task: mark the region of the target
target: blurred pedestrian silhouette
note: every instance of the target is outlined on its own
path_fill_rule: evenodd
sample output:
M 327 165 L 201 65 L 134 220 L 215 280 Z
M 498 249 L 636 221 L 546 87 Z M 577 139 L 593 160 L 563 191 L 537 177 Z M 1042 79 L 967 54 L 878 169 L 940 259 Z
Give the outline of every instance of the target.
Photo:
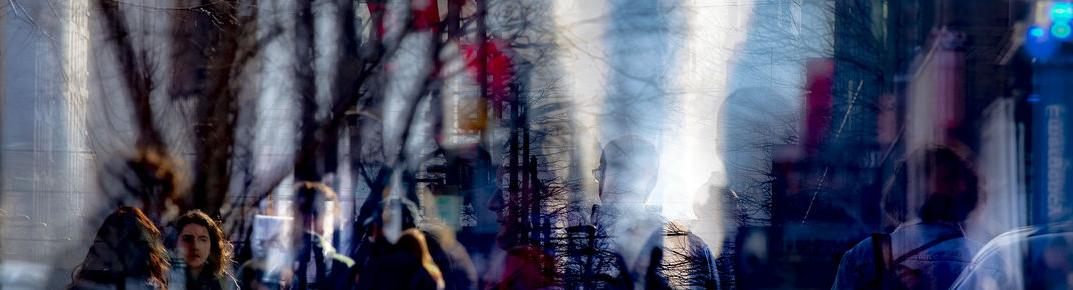
M 429 255 L 443 284 L 442 289 L 453 290 L 468 290 L 477 288 L 476 270 L 466 250 L 455 238 L 453 231 L 438 221 L 426 218 L 419 221 L 419 212 L 424 211 L 424 217 L 437 215 L 434 205 L 420 205 L 411 200 L 435 200 L 431 195 L 420 199 L 414 186 L 415 182 L 402 171 L 396 171 L 397 176 L 382 179 L 378 185 L 383 193 L 379 198 L 367 200 L 379 201 L 377 205 L 371 206 L 368 214 L 360 222 L 365 236 L 358 243 L 352 257 L 355 261 L 352 271 L 360 285 L 365 288 L 373 282 L 368 279 L 382 279 L 378 277 L 370 277 L 385 259 L 389 259 L 384 253 L 392 253 L 399 256 L 399 241 L 406 232 L 412 230 L 420 233 L 421 249 Z M 418 257 L 417 251 L 409 251 L 408 257 Z
M 296 251 L 294 255 L 294 280 L 292 289 L 342 289 L 350 286 L 350 267 L 355 263 L 350 258 L 336 252 L 332 244 L 331 236 L 334 230 L 334 216 L 337 208 L 335 192 L 325 184 L 313 182 L 298 182 L 295 187 L 294 214 L 296 228 L 294 244 Z
M 592 280 L 606 284 L 588 286 L 596 288 L 669 289 L 718 289 L 718 281 L 714 257 L 706 244 L 682 225 L 668 221 L 659 213 L 659 207 L 646 206 L 647 201 L 656 185 L 660 160 L 658 153 L 653 145 L 637 136 L 624 136 L 611 141 L 602 152 L 599 166 L 593 173 L 599 184 L 598 188 L 600 203 L 593 210 L 593 220 L 597 230 L 599 257 L 591 267 L 598 268 L 590 271 L 597 277 L 605 278 Z
M 72 282 L 67 289 L 123 289 L 127 290 L 146 289 L 168 289 L 167 274 L 169 266 L 166 252 L 160 240 L 160 232 L 146 216 L 137 208 L 122 206 L 106 217 L 93 240 L 93 244 L 82 263 L 76 268 Z
M 431 290 L 444 289 L 445 285 L 442 272 L 432 259 L 424 234 L 416 228 L 410 228 L 403 231 L 396 242 L 392 244 L 384 235 L 378 235 L 367 264 L 362 268 L 355 278 L 357 289 L 400 289 Z
M 843 255 L 832 289 L 948 289 L 980 248 L 980 244 L 965 238 L 963 223 L 977 206 L 979 193 L 977 177 L 970 163 L 950 148 L 942 147 L 931 147 L 913 153 L 896 168 L 895 176 L 884 188 L 882 208 L 890 221 L 897 223 L 897 227 L 889 234 L 874 234 L 859 243 Z

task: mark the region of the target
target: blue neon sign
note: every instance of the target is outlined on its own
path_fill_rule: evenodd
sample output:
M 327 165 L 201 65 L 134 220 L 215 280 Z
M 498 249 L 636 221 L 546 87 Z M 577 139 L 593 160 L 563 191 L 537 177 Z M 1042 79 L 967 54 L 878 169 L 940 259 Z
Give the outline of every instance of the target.
M 1042 28 L 1038 26 L 1032 26 L 1029 30 L 1029 35 L 1036 39 L 1044 38 L 1046 35 L 1046 31 Z
M 1053 4 L 1051 11 L 1051 17 L 1053 21 L 1063 23 L 1067 23 L 1071 20 L 1073 20 L 1073 4 L 1066 2 L 1059 2 Z
M 1073 28 L 1071 28 L 1069 24 L 1065 23 L 1054 23 L 1051 28 L 1051 34 L 1055 36 L 1056 38 L 1064 40 L 1068 40 L 1073 32 Z

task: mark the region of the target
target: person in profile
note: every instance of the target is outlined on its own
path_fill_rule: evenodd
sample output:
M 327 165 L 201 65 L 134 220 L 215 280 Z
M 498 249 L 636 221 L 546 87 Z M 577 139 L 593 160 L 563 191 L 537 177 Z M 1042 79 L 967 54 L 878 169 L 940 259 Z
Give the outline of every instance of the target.
M 183 265 L 175 265 L 172 272 L 172 289 L 183 287 L 187 290 L 226 290 L 238 288 L 237 282 L 232 273 L 231 267 L 232 253 L 232 246 L 223 233 L 222 229 L 211 217 L 199 210 L 192 210 L 183 215 L 174 223 L 179 233 L 176 254 L 182 258 Z
M 889 220 L 898 224 L 891 233 L 874 234 L 860 242 L 843 255 L 832 289 L 948 289 L 980 248 L 980 244 L 965 237 L 963 223 L 977 206 L 979 193 L 977 177 L 972 167 L 964 158 L 948 147 L 930 147 L 913 153 L 898 165 L 894 177 L 884 188 L 882 208 Z
M 647 207 L 646 203 L 655 186 L 659 170 L 659 155 L 653 145 L 637 136 L 624 136 L 611 141 L 602 151 L 599 167 L 592 172 L 598 183 L 599 202 L 593 209 L 592 218 L 598 237 L 607 237 L 596 242 L 600 255 L 589 272 L 593 274 L 591 281 L 601 285 L 589 285 L 599 288 L 671 289 L 715 289 L 719 287 L 714 257 L 706 244 L 684 226 L 667 220 L 654 208 Z
M 137 208 L 121 206 L 104 219 L 83 262 L 76 268 L 72 282 L 67 289 L 122 289 L 126 290 L 149 289 L 168 289 L 167 276 L 169 265 L 166 251 L 160 240 L 160 232 L 149 219 Z

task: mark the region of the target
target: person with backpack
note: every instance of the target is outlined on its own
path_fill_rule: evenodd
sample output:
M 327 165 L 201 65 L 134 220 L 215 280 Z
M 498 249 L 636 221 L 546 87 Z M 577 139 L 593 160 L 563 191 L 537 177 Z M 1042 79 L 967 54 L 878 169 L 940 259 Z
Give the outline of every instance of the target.
M 948 289 L 982 245 L 965 237 L 963 223 L 977 206 L 979 197 L 977 176 L 968 162 L 959 154 L 947 147 L 931 147 L 914 153 L 897 166 L 894 178 L 884 188 L 882 209 L 889 219 L 898 225 L 891 233 L 877 233 L 859 243 L 843 255 L 832 289 Z

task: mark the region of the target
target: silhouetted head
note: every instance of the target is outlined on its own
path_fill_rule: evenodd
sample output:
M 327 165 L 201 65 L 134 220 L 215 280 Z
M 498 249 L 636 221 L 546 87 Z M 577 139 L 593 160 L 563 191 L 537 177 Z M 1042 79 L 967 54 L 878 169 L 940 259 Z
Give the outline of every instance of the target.
M 112 198 L 120 201 L 124 205 L 139 208 L 158 226 L 163 226 L 165 221 L 169 220 L 169 211 L 172 216 L 179 212 L 169 210 L 175 208 L 180 194 L 184 189 L 184 177 L 179 167 L 179 162 L 169 154 L 159 149 L 151 148 L 141 148 L 128 157 L 106 164 L 103 174 L 99 174 L 99 182 L 103 192 Z
M 124 206 L 118 208 L 104 220 L 95 237 L 85 259 L 76 271 L 73 283 L 78 284 L 82 281 L 111 285 L 125 285 L 129 281 L 141 281 L 156 288 L 166 288 L 168 267 L 167 255 L 160 239 L 160 232 L 146 216 L 137 208 Z
M 217 222 L 200 210 L 192 210 L 183 215 L 176 221 L 175 226 L 179 233 L 178 246 L 187 266 L 191 269 L 203 274 L 210 274 L 215 278 L 224 277 L 229 269 L 232 256 L 232 245 L 226 238 Z
M 888 217 L 899 223 L 916 217 L 925 222 L 963 222 L 976 207 L 979 199 L 978 178 L 970 163 L 955 151 L 946 147 L 932 147 L 911 153 L 906 160 L 901 162 L 896 169 L 895 176 L 884 188 L 883 207 Z
M 432 259 L 427 240 L 422 232 L 414 227 L 402 232 L 397 241 L 393 244 L 382 238 L 375 243 L 368 266 L 360 269 L 360 274 L 355 277 L 355 282 L 360 289 L 443 289 L 445 284 L 442 272 Z
M 331 233 L 334 228 L 334 218 L 336 206 L 336 193 L 329 187 L 323 183 L 306 181 L 308 182 L 297 182 L 295 186 L 295 196 L 294 200 L 295 220 L 297 224 L 303 226 L 305 230 L 320 235 L 325 236 Z
M 598 168 L 593 172 L 599 184 L 599 193 L 601 200 L 605 203 L 644 203 L 648 197 L 655 185 L 659 167 L 659 156 L 655 148 L 652 144 L 637 136 L 626 136 L 615 139 L 605 146 L 602 152 Z

